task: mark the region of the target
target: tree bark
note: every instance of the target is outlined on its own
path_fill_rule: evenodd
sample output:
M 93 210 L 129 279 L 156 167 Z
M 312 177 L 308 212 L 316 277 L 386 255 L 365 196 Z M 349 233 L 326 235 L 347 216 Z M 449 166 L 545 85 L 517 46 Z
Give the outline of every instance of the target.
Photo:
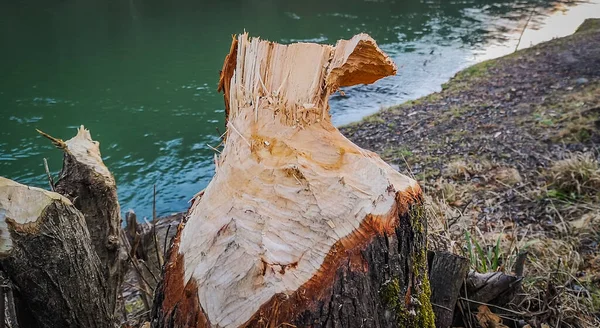
M 468 259 L 451 253 L 436 251 L 430 253 L 432 256 L 429 268 L 429 275 L 432 293 L 431 300 L 435 317 L 436 328 L 447 328 L 452 325 L 456 303 L 467 274 L 470 264 Z
M 308 43 L 285 45 L 250 38 L 245 34 L 234 39 L 230 53 L 226 58 L 219 85 L 224 94 L 227 116 L 226 142 L 221 154 L 216 160 L 215 176 L 201 197 L 195 198 L 186 218 L 179 228 L 165 266 L 164 279 L 155 294 L 153 327 L 392 327 L 401 326 L 434 327 L 427 270 L 425 218 L 421 215 L 421 189 L 415 181 L 396 172 L 373 153 L 361 149 L 342 136 L 330 121 L 328 97 L 340 87 L 372 82 L 396 72 L 396 67 L 369 36 L 362 34 L 348 40 L 339 41 L 335 47 Z
M 93 140 L 89 131 L 82 126 L 78 130 L 76 136 L 65 142 L 38 130 L 41 134 L 49 139 L 64 152 L 63 166 L 55 186 L 55 191 L 71 200 L 74 205 L 83 215 L 90 235 L 93 248 L 100 259 L 102 265 L 103 273 L 106 277 L 108 294 L 106 299 L 109 310 L 115 315 L 120 312 L 119 299 L 121 292 L 121 287 L 126 270 L 127 256 L 120 242 L 121 217 L 115 181 L 112 175 L 102 161 L 98 142 Z
M 514 298 L 521 289 L 521 285 L 522 277 L 517 277 L 500 272 L 478 273 L 471 271 L 468 275 L 465 285 L 465 298 L 478 303 L 469 304 L 471 307 L 475 308 L 482 303 L 504 306 L 514 300 Z
M 10 280 L 16 285 L 19 295 L 19 312 L 24 312 L 33 317 L 37 327 L 114 327 L 113 317 L 106 302 L 107 285 L 99 258 L 91 246 L 90 236 L 86 228 L 84 217 L 72 204 L 70 200 L 56 193 L 22 185 L 10 180 L 0 177 L 0 264 Z M 35 324 L 30 321 L 20 327 L 31 327 Z

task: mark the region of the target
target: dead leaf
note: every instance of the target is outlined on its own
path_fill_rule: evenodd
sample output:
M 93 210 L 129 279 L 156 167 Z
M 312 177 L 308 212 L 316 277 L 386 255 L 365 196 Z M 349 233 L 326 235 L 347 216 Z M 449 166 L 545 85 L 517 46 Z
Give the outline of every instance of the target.
M 486 305 L 480 305 L 478 308 L 478 312 L 476 316 L 479 324 L 483 328 L 508 328 L 507 326 L 503 325 L 500 317 L 493 313 L 491 311 Z

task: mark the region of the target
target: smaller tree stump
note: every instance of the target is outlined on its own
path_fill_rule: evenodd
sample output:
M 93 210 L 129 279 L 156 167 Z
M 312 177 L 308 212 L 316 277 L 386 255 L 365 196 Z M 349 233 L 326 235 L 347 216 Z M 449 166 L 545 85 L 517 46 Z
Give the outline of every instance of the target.
M 0 265 L 19 291 L 20 301 L 18 306 L 33 317 L 36 327 L 78 327 L 101 328 L 114 327 L 113 315 L 106 300 L 110 294 L 100 260 L 93 249 L 83 216 L 68 199 L 56 193 L 20 184 L 0 176 Z M 20 325 L 33 328 L 34 322 Z
M 447 252 L 433 251 L 429 252 L 430 262 L 429 270 L 430 282 L 432 293 L 431 300 L 435 317 L 436 328 L 449 328 L 452 324 L 456 303 L 459 296 L 461 287 L 466 278 L 469 267 L 469 259 Z

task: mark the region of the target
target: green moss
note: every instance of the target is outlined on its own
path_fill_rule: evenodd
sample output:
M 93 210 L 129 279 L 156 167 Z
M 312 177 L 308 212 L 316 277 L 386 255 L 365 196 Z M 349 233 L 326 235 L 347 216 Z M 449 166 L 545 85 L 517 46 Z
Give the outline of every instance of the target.
M 424 222 L 425 218 L 423 216 L 423 207 L 419 205 L 414 205 L 416 206 L 411 206 L 409 214 L 410 219 L 412 228 L 415 234 L 423 235 L 425 231 L 424 230 Z M 425 236 L 421 236 L 421 238 L 425 238 Z M 425 245 L 423 245 L 423 248 L 425 248 Z
M 427 261 L 425 227 L 422 207 L 420 204 L 411 207 L 409 211 L 409 221 L 413 234 L 413 252 L 410 259 L 409 286 L 402 286 L 398 277 L 395 277 L 384 284 L 380 290 L 380 295 L 385 305 L 396 314 L 397 324 L 398 327 L 410 327 L 431 328 L 435 327 L 435 320 L 431 302 L 430 300 L 431 294 L 430 284 L 427 275 Z M 410 288 L 406 292 L 404 288 Z M 407 295 L 408 299 L 403 296 Z
M 435 327 L 435 318 L 431 301 L 430 300 L 431 294 L 430 283 L 428 279 L 427 268 L 426 232 L 425 219 L 422 205 L 412 206 L 409 214 L 414 236 L 413 242 L 416 249 L 421 249 L 416 251 L 412 260 L 412 275 L 418 277 L 413 281 L 420 282 L 418 286 L 413 286 L 413 296 L 417 301 L 418 308 L 416 312 L 417 316 L 414 319 L 414 327 L 420 327 L 431 328 Z
M 380 292 L 381 297 L 385 304 L 389 309 L 393 310 L 397 317 L 398 323 L 405 322 L 407 319 L 407 311 L 404 304 L 404 300 L 400 298 L 401 293 L 401 289 L 400 284 L 398 278 L 394 278 L 383 285 Z
M 430 282 L 426 273 L 423 277 L 422 285 L 423 289 L 421 293 L 419 294 L 418 299 L 421 306 L 421 310 L 417 322 L 417 327 L 435 327 L 435 317 L 431 301 L 431 293 Z

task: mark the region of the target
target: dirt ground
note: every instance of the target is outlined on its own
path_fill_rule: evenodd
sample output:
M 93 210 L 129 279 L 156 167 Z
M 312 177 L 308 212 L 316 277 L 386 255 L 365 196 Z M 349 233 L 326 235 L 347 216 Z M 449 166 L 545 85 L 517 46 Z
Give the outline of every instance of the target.
M 523 288 L 526 293 L 519 304 L 510 304 L 513 313 L 503 319 L 505 325 L 540 327 L 600 327 L 600 248 L 600 169 L 598 165 L 600 136 L 600 20 L 588 20 L 574 35 L 548 42 L 501 58 L 484 62 L 461 71 L 437 93 L 384 110 L 357 123 L 341 128 L 342 133 L 361 147 L 377 152 L 383 159 L 419 180 L 427 195 L 426 200 L 429 211 L 430 247 L 446 249 L 470 257 L 474 270 L 511 272 L 517 253 L 528 252 Z

